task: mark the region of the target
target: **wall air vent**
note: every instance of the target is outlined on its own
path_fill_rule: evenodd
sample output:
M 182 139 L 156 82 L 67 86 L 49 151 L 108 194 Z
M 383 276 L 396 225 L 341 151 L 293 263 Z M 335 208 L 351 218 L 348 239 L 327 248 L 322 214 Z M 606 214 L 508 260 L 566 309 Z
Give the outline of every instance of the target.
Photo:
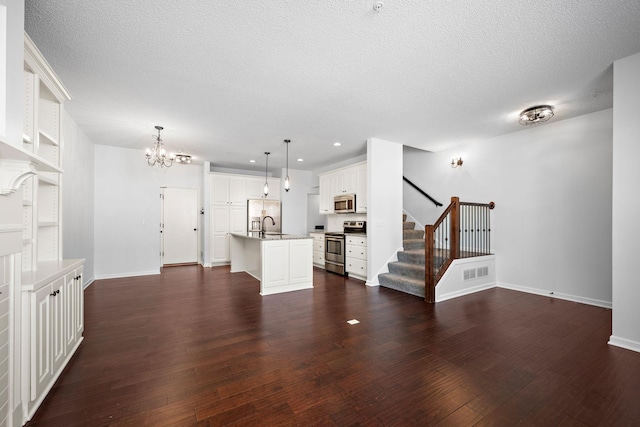
M 476 269 L 468 269 L 463 271 L 463 281 L 471 280 L 472 279 L 476 278 Z
M 477 277 L 481 277 L 488 276 L 489 274 L 488 270 L 488 266 L 485 266 L 477 268 Z

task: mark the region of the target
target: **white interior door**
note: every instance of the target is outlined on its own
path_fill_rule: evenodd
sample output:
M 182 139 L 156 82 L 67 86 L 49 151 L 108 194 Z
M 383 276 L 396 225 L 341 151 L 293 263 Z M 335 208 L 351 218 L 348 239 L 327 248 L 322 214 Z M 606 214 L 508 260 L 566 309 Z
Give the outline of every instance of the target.
M 163 216 L 162 243 L 163 249 L 163 265 L 187 263 L 196 263 L 198 248 L 197 236 L 198 210 L 198 198 L 196 189 L 174 188 L 163 188 L 164 193 L 162 210 Z

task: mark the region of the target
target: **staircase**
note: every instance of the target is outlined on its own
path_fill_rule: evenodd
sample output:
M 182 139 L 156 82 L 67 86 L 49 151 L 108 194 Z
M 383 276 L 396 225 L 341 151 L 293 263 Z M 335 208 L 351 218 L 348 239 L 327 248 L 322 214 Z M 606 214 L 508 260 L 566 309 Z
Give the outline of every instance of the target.
M 406 222 L 406 215 L 403 215 L 403 246 L 404 250 L 398 252 L 398 261 L 387 264 L 390 272 L 378 275 L 380 285 L 386 287 L 424 298 L 425 296 L 425 249 L 424 230 L 415 230 L 415 222 Z

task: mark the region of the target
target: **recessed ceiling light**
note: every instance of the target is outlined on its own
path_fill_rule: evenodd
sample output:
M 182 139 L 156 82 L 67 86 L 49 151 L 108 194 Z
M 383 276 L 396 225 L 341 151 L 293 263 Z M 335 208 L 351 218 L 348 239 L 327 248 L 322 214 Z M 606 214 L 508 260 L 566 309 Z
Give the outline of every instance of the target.
M 334 141 L 333 146 L 337 146 L 336 147 L 343 145 L 339 142 L 335 142 Z
M 301 158 L 298 158 L 297 160 L 298 162 L 302 162 L 305 160 Z
M 248 161 L 251 163 L 255 163 L 256 161 L 252 159 Z

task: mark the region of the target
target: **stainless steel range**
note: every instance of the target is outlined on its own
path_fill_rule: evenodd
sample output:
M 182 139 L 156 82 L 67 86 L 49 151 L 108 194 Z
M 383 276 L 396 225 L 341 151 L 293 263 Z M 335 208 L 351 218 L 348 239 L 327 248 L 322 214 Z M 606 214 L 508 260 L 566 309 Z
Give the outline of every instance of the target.
M 343 232 L 325 232 L 325 270 L 342 275 L 346 275 L 344 264 L 345 264 L 345 234 L 366 234 L 366 221 L 345 221 L 343 224 Z

